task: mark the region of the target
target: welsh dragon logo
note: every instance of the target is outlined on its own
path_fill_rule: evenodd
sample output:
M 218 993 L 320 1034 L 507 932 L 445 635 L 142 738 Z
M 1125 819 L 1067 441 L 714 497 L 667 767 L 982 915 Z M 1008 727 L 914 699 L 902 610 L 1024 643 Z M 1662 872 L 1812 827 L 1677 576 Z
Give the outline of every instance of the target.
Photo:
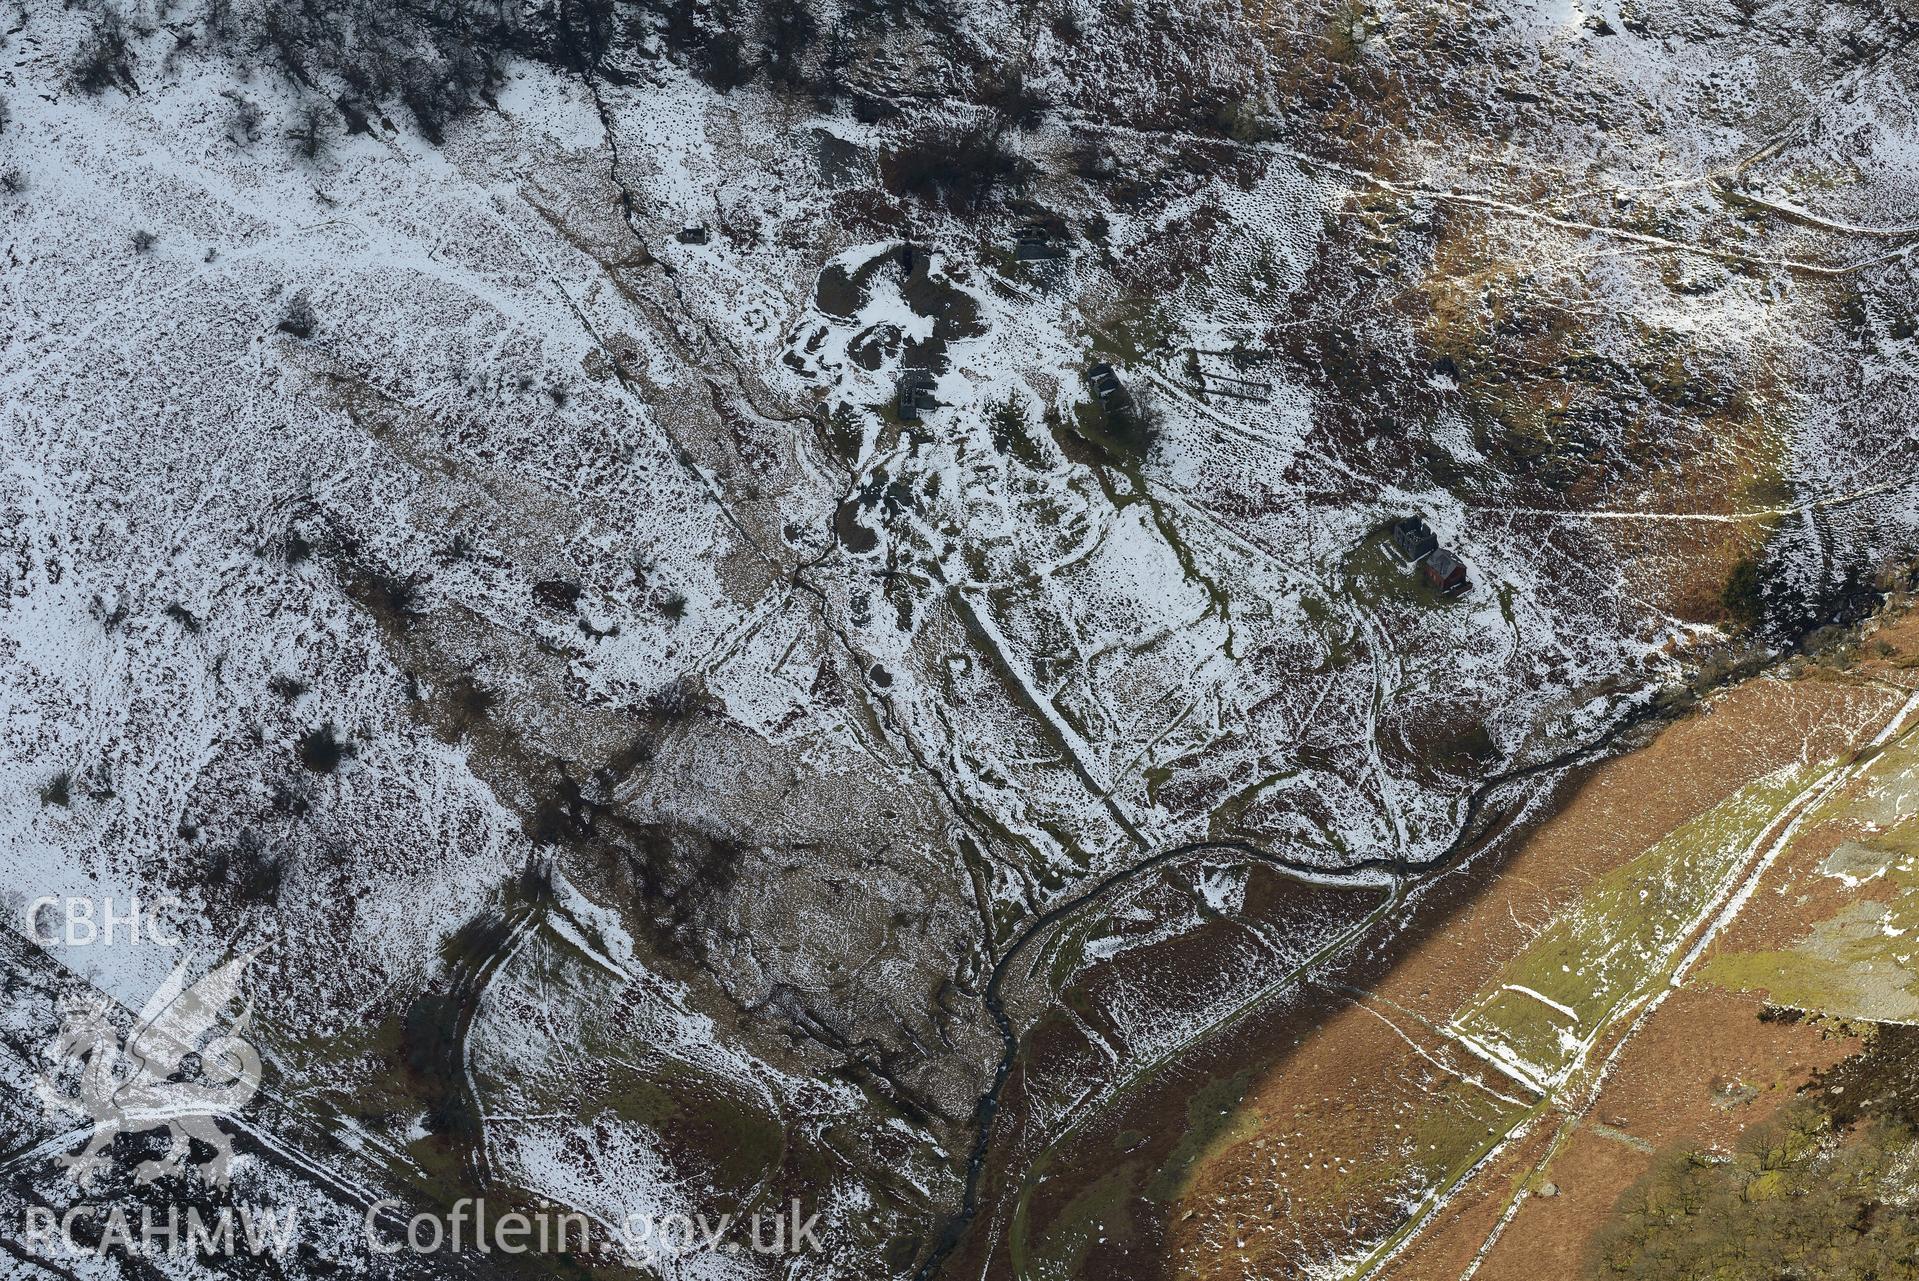
M 80 1151 L 53 1158 L 84 1191 L 112 1158 L 104 1154 L 116 1135 L 166 1128 L 170 1142 L 165 1154 L 136 1166 L 135 1179 L 140 1185 L 194 1167 L 215 1185 L 226 1185 L 234 1148 L 215 1118 L 235 1112 L 256 1094 L 262 1074 L 256 1049 L 242 1037 L 251 1016 L 251 1003 L 224 1032 L 218 1029 L 222 1015 L 237 999 L 241 974 L 262 948 L 233 959 L 189 986 L 183 961 L 137 1015 L 124 1043 L 110 1014 L 114 1003 L 104 995 L 72 997 L 62 1004 L 63 1026 L 46 1051 L 53 1063 L 36 1088 L 49 1114 L 69 1113 L 92 1121 L 92 1136 Z M 189 1163 L 190 1139 L 210 1146 L 214 1155 L 204 1163 Z

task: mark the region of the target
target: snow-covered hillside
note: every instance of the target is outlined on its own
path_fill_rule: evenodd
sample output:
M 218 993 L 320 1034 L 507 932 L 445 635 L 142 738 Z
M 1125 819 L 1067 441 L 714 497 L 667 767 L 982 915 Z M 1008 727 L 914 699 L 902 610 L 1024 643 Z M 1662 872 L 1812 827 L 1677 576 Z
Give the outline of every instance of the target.
M 39 895 L 174 896 L 185 948 L 206 962 L 267 940 L 251 993 L 274 1106 L 241 1176 L 350 1218 L 379 1197 L 565 1204 L 595 1220 L 803 1202 L 824 1214 L 826 1249 L 780 1262 L 693 1251 L 671 1275 L 895 1275 L 998 1254 L 995 1172 L 1018 1157 L 977 1140 L 1011 1059 L 1043 1073 L 1048 1047 L 1020 1037 L 1109 980 L 1118 1003 L 1071 1035 L 1103 1048 L 1052 1081 L 1060 1096 L 1099 1090 L 1212 1030 L 1406 884 L 1523 812 L 1627 726 L 1863 607 L 1916 550 L 1912 24 L 1864 7 L 1551 4 L 764 6 L 616 5 L 511 10 L 495 33 L 462 4 L 286 34 L 272 7 L 68 7 L 27 0 L 6 11 L 0 183 L 0 848 L 21 904 Z M 13 966 L 41 1003 L 12 1011 L 10 1128 L 32 1146 L 35 1058 L 77 973 L 135 1010 L 173 966 L 163 948 L 54 948 L 63 973 L 18 939 Z M 1388 554 L 1387 524 L 1416 513 L 1466 568 L 1464 593 L 1439 592 Z M 1158 989 L 1125 958 L 1198 939 Z M 1262 919 L 1244 888 L 1249 867 L 1293 878 Z M 1103 410 L 1093 364 L 1110 363 L 1138 412 Z M 369 79 L 379 46 L 439 51 Z M 31 1161 L 32 1188 L 0 1199 L 72 1196 Z M 351 1232 L 322 1257 L 369 1262 Z M 900 412 L 914 370 L 933 403 Z

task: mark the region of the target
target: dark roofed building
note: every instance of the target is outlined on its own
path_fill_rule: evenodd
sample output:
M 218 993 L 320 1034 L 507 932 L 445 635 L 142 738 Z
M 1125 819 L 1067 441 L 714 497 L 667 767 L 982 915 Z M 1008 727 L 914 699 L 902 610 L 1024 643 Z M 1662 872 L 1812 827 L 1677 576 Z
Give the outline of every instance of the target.
M 1392 550 L 1401 561 L 1410 566 L 1418 563 L 1439 549 L 1436 537 L 1421 517 L 1415 514 L 1393 522 L 1391 529 L 1390 544 Z
M 1133 419 L 1135 408 L 1131 394 L 1119 380 L 1111 365 L 1102 361 L 1089 366 L 1086 379 L 1110 423 L 1129 425 Z
M 1041 261 L 1058 259 L 1066 256 L 1066 249 L 1057 243 L 1047 228 L 1040 224 L 1029 224 L 1019 228 L 1016 234 L 1016 258 L 1021 261 Z
M 1427 556 L 1422 566 L 1422 574 L 1427 585 L 1446 594 L 1454 594 L 1464 591 L 1467 586 L 1466 567 L 1452 553 L 1444 549 L 1437 549 Z
M 709 239 L 708 229 L 702 224 L 697 225 L 688 225 L 678 232 L 676 237 L 679 242 L 684 244 L 699 245 L 707 244 Z
M 939 406 L 932 392 L 936 381 L 930 372 L 923 370 L 909 370 L 902 373 L 898 386 L 897 416 L 904 422 L 917 422 L 921 420 L 921 414 Z

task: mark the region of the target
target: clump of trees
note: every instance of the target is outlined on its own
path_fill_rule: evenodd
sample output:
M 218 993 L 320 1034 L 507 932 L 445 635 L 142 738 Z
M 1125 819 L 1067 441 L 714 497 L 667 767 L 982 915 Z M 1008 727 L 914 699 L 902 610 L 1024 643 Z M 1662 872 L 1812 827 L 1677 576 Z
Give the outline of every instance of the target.
M 1730 618 L 1742 628 L 1750 629 L 1757 626 L 1764 613 L 1764 585 L 1761 559 L 1755 556 L 1741 559 L 1733 568 L 1721 592 L 1721 603 Z
M 213 31 L 222 46 L 249 48 L 298 84 L 316 90 L 333 77 L 347 87 L 337 106 L 350 126 L 378 114 L 381 103 L 400 103 L 428 138 L 438 141 L 444 127 L 462 112 L 478 104 L 502 79 L 501 59 L 523 40 L 514 9 L 482 0 L 453 0 L 424 11 L 367 0 L 321 0 L 299 6 L 266 2 L 257 5 L 209 8 L 211 27 L 224 19 L 229 29 Z
M 1733 565 L 1721 590 L 1720 603 L 1729 621 L 1740 631 L 1780 650 L 1807 644 L 1817 647 L 1867 617 L 1882 603 L 1889 580 L 1874 579 L 1866 565 L 1824 565 L 1811 536 L 1789 529 L 1776 531 L 1769 542 Z
M 1157 404 L 1141 391 L 1135 391 L 1131 413 L 1108 413 L 1104 415 L 1104 425 L 1107 436 L 1120 459 L 1143 462 L 1148 459 L 1160 433 L 1161 417 Z
M 791 89 L 798 89 L 805 84 L 804 60 L 819 36 L 819 22 L 804 0 L 767 0 L 761 15 L 759 38 L 761 51 L 761 64 L 771 83 Z
M 884 159 L 883 174 L 889 188 L 897 193 L 942 202 L 954 210 L 976 210 L 995 190 L 1020 184 L 1030 175 L 1031 165 L 1007 146 L 1003 129 L 994 124 L 957 125 L 942 121 L 924 125 Z
M 135 0 L 100 0 L 97 20 L 75 57 L 70 80 L 82 93 L 136 92 L 141 49 L 148 36 L 170 38 L 167 61 L 185 51 L 224 56 L 278 75 L 303 91 L 308 103 L 287 134 L 303 157 L 322 157 L 330 134 L 368 132 L 381 122 L 407 117 L 431 141 L 461 114 L 490 104 L 510 58 L 526 58 L 609 83 L 624 83 L 632 59 L 665 57 L 723 93 L 757 79 L 787 93 L 810 93 L 823 102 L 859 99 L 856 65 L 915 25 L 946 41 L 965 42 L 948 13 L 922 0 L 677 0 L 560 0 L 536 7 L 505 0 L 438 0 L 432 5 L 393 5 L 381 0 L 180 0 L 166 8 L 165 33 Z M 975 98 L 992 112 L 992 127 L 928 129 L 911 141 L 898 167 L 908 188 L 965 203 L 1017 176 L 1021 164 L 998 138 L 1001 130 L 1035 125 L 1048 105 L 1019 69 L 991 74 L 974 86 Z M 231 91 L 225 129 L 235 146 L 250 146 L 262 132 L 261 108 Z M 958 166 L 951 178 L 936 172 L 943 161 Z M 887 105 L 865 98 L 868 112 Z
M 71 74 L 73 85 L 82 92 L 91 95 L 98 95 L 116 87 L 131 93 L 137 87 L 133 74 L 133 58 L 124 24 L 119 14 L 108 8 L 98 15 L 92 30 L 79 48 Z
M 733 886 L 748 849 L 732 840 L 672 824 L 627 825 L 620 833 L 621 857 L 619 865 L 630 888 L 638 914 L 651 924 L 654 941 L 667 950 L 690 958 L 713 945 L 716 908 Z
M 1621 1197 L 1614 1220 L 1598 1236 L 1589 1275 L 1604 1279 L 1710 1277 L 1718 1281 L 1779 1281 L 1788 1277 L 1855 1281 L 1913 1277 L 1919 1252 L 1919 1219 L 1902 1176 L 1919 1154 L 1919 1136 L 1913 1128 L 1914 1039 L 1907 1028 L 1876 1030 L 1866 1051 L 1841 1064 L 1810 1097 L 1788 1105 L 1777 1117 L 1748 1129 L 1731 1156 L 1696 1152 L 1669 1153 Z
M 515 52 L 557 60 L 559 38 L 582 10 L 596 10 L 596 0 L 559 4 L 555 10 L 533 15 L 498 0 L 446 0 L 429 8 L 389 5 L 377 0 L 310 0 L 296 5 L 270 0 L 204 0 L 169 13 L 167 24 L 176 48 L 202 49 L 275 70 L 325 104 L 324 110 L 361 129 L 388 104 L 399 104 L 432 140 L 458 115 L 482 102 L 502 79 L 502 59 Z M 107 0 L 76 55 L 70 79 L 79 91 L 97 95 L 113 89 L 136 91 L 137 39 L 150 33 L 137 8 L 124 0 Z M 228 133 L 243 145 L 257 135 L 258 109 L 232 94 L 234 105 Z M 611 12 L 611 0 L 598 0 L 597 10 Z
M 297 747 L 301 764 L 313 772 L 327 774 L 335 772 L 344 760 L 355 753 L 353 745 L 339 738 L 335 727 L 330 721 L 302 736 Z
M 1050 105 L 1044 94 L 1034 88 L 1022 70 L 1015 68 L 991 78 L 981 86 L 980 102 L 998 113 L 1005 124 L 1027 131 L 1038 126 Z
M 1259 100 L 1237 97 L 1223 102 L 1216 108 L 1213 123 L 1218 130 L 1235 141 L 1249 144 L 1270 141 L 1274 135 L 1273 112 L 1269 104 Z
M 995 448 L 1000 454 L 1008 454 L 1031 466 L 1039 466 L 1045 458 L 1036 439 L 1026 406 L 1017 394 L 1009 391 L 1002 399 L 989 401 L 984 406 L 989 433 Z
M 233 90 L 226 90 L 221 95 L 229 103 L 225 132 L 229 141 L 236 147 L 246 147 L 258 140 L 265 115 L 257 104 Z
M 657 34 L 666 51 L 714 86 L 727 90 L 763 71 L 775 82 L 798 87 L 820 26 L 807 0 L 765 0 L 753 57 L 734 32 L 751 28 L 750 15 L 737 12 L 737 0 L 559 0 L 551 6 L 524 6 L 500 0 L 441 0 L 432 6 L 392 5 L 382 0 L 189 0 L 166 14 L 175 49 L 203 50 L 276 72 L 311 96 L 289 135 L 307 159 L 324 154 L 326 136 L 340 124 L 350 134 L 370 131 L 374 122 L 403 111 L 434 142 L 459 115 L 490 102 L 509 57 L 520 56 L 583 73 L 604 73 L 606 55 L 623 37 L 638 46 Z M 139 40 L 156 29 L 131 0 L 105 0 L 71 67 L 70 80 L 82 93 L 136 92 Z M 227 132 L 236 145 L 248 145 L 259 136 L 260 109 L 232 92 Z
M 308 103 L 299 109 L 285 135 L 296 155 L 308 161 L 319 161 L 331 153 L 332 112 L 316 103 Z
M 861 66 L 898 43 L 902 31 L 920 29 L 953 46 L 955 67 L 986 67 L 972 74 L 971 95 L 983 111 L 975 122 L 931 121 L 911 130 L 883 162 L 887 184 L 895 193 L 967 212 L 1028 178 L 1032 168 L 1008 138 L 1036 124 L 1050 105 L 1023 69 L 982 60 L 944 8 L 924 0 L 649 0 L 557 0 L 551 5 L 526 5 L 507 0 L 437 0 L 431 5 L 395 5 L 379 0 L 172 0 L 161 31 L 152 10 L 129 0 L 99 0 L 98 16 L 75 57 L 70 80 L 82 93 L 136 92 L 143 52 L 153 64 L 151 75 L 182 56 L 226 57 L 294 87 L 301 98 L 294 110 L 271 113 L 252 97 L 228 90 L 220 124 L 233 146 L 251 147 L 270 134 L 305 161 L 323 161 L 342 138 L 408 124 L 435 143 L 462 114 L 491 105 L 510 58 L 532 59 L 605 84 L 625 83 L 636 60 L 667 58 L 721 92 L 758 80 L 784 93 L 851 104 L 857 116 L 875 121 L 899 115 L 893 102 L 861 93 Z
M 400 1053 L 425 1106 L 424 1124 L 429 1131 L 463 1145 L 479 1139 L 483 1127 L 473 1099 L 464 1086 L 465 1037 L 484 989 L 483 975 L 513 937 L 513 926 L 504 913 L 488 910 L 465 923 L 442 943 L 443 973 L 407 1006 L 400 1028 Z

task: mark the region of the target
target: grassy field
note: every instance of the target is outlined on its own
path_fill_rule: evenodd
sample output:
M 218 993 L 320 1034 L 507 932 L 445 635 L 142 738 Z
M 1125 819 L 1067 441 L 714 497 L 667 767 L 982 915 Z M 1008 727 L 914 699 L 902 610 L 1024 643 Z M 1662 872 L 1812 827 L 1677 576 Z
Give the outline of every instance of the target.
M 1837 883 L 1856 893 L 1796 938 L 1778 940 L 1783 946 L 1716 953 L 1702 971 L 1702 978 L 1731 990 L 1764 993 L 1774 1004 L 1824 1013 L 1838 1018 L 1905 1023 L 1919 1021 L 1919 982 L 1914 973 L 1915 931 L 1919 929 L 1919 819 L 1908 815 L 1919 786 L 1919 744 L 1893 744 L 1872 762 L 1861 781 L 1821 813 L 1827 822 L 1846 837 L 1816 866 L 1817 879 Z
M 1543 1087 L 1558 1083 L 1579 1061 L 1586 1048 L 1622 1009 L 1667 979 L 1678 959 L 1675 953 L 1692 934 L 1702 914 L 1732 887 L 1748 861 L 1754 843 L 1793 798 L 1829 774 L 1833 764 L 1781 771 L 1741 789 L 1719 805 L 1682 826 L 1639 856 L 1596 880 L 1574 908 L 1561 914 L 1452 1020 L 1453 1033 Z

